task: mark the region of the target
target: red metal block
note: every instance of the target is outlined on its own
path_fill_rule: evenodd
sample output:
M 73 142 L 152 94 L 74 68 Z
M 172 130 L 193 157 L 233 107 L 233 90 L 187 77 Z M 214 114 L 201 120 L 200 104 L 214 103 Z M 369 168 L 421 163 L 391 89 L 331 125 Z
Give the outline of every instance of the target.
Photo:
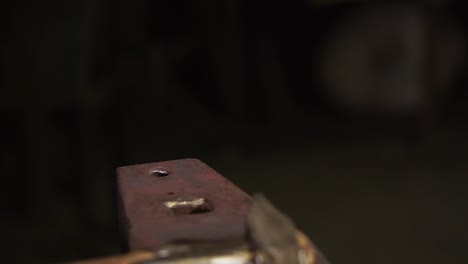
M 252 201 L 250 196 L 202 162 L 196 159 L 178 160 L 121 167 L 117 169 L 118 180 L 119 214 L 127 250 L 156 250 L 163 244 L 185 239 L 196 240 L 223 240 L 244 239 L 246 222 L 246 217 Z

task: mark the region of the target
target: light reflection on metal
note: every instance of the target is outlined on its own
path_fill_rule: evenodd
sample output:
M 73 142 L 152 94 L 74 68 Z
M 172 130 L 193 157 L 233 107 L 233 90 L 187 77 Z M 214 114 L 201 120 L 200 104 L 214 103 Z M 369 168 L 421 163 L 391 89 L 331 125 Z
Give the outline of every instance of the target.
M 185 198 L 181 197 L 176 200 L 167 201 L 163 204 L 169 209 L 170 209 L 173 214 L 177 215 L 192 214 L 205 213 L 209 212 L 213 210 L 213 206 L 204 198 Z
M 247 248 L 241 248 L 227 249 L 222 250 L 218 252 L 193 252 L 190 250 L 183 254 L 176 254 L 163 258 L 159 258 L 149 261 L 141 262 L 136 264 L 252 264 L 255 256 L 256 255 Z M 168 251 L 167 251 L 162 254 L 160 252 L 156 255 L 167 255 Z

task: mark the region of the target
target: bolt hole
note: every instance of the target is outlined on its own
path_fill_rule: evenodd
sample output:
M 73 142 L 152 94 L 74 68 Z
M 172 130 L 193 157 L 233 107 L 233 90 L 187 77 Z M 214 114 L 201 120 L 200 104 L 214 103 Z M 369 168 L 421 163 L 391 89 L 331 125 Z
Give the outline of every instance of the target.
M 165 177 L 170 175 L 172 173 L 169 171 L 161 168 L 157 168 L 157 169 L 152 170 L 150 174 L 153 176 L 160 177 Z
M 165 202 L 164 205 L 175 215 L 183 215 L 200 214 L 212 212 L 214 209 L 213 205 L 209 201 L 204 198 L 178 198 L 180 199 Z
M 169 192 L 166 194 L 170 195 L 174 195 L 174 192 Z

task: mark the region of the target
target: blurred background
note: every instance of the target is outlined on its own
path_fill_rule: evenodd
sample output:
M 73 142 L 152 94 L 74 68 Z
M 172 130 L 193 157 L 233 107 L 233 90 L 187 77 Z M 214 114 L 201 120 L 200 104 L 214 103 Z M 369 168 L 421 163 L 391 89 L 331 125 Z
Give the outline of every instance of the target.
M 131 0 L 38 1 L 21 0 L 4 2 L 1 9 L 0 140 L 2 263 L 48 263 L 118 253 L 120 249 L 116 215 L 115 169 L 119 166 L 191 157 L 201 159 L 248 192 L 263 192 L 280 208 L 292 217 L 334 263 L 358 264 L 375 263 L 468 263 L 467 191 L 468 107 L 466 48 L 467 16 L 462 1 L 377 1 L 209 0 Z

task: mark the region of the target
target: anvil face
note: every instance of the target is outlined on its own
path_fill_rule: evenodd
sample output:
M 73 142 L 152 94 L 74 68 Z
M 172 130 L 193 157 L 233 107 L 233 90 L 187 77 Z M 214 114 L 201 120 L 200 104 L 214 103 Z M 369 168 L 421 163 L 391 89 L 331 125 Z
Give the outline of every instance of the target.
M 283 214 L 262 195 L 257 194 L 251 197 L 199 160 L 186 159 L 122 167 L 118 168 L 118 195 L 120 220 L 125 242 L 125 248 L 132 252 L 129 254 L 75 263 L 80 264 L 210 264 L 216 263 L 231 264 L 327 264 L 326 260 L 303 233 L 297 230 L 292 220 Z
M 131 251 L 138 250 L 156 250 L 166 243 L 182 240 L 207 241 L 244 240 L 246 233 L 246 220 L 252 201 L 251 197 L 207 165 L 196 159 L 177 160 L 121 167 L 117 169 L 117 175 L 120 222 L 124 236 L 126 249 Z

